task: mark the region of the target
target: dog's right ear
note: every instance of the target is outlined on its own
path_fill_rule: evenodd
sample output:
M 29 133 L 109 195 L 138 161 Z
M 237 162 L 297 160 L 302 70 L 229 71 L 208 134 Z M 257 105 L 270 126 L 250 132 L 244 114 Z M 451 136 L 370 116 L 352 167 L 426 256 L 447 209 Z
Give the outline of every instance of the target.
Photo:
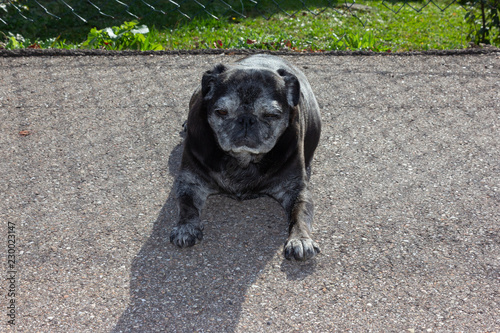
M 202 88 L 201 90 L 203 98 L 208 100 L 209 99 L 213 97 L 214 91 L 214 87 L 220 74 L 227 70 L 226 66 L 222 64 L 217 64 L 213 69 L 206 72 L 205 73 L 202 78 Z

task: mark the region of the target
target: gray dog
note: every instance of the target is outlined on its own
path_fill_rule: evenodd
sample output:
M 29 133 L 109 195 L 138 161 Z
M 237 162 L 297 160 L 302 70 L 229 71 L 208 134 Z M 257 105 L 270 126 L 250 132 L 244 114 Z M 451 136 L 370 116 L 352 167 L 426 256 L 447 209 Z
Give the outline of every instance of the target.
M 285 210 L 289 223 L 289 236 L 284 247 L 284 255 L 286 259 L 308 260 L 321 251 L 311 236 L 311 226 L 314 208 L 308 186 L 308 169 L 320 137 L 321 124 L 319 108 L 308 81 L 302 72 L 292 65 L 278 57 L 267 55 L 255 55 L 243 59 L 232 65 L 218 65 L 203 75 L 201 85 L 194 93 L 190 101 L 186 135 L 180 173 L 176 180 L 175 191 L 179 209 L 179 221 L 170 234 L 170 241 L 180 247 L 191 247 L 204 236 L 200 213 L 208 196 L 216 193 L 228 195 L 240 200 L 266 195 L 278 201 Z

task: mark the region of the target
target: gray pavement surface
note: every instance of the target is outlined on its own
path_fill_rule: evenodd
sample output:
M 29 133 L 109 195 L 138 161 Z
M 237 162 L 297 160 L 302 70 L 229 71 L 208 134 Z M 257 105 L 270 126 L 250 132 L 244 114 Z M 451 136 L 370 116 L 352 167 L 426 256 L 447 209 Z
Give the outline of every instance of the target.
M 316 209 L 314 236 L 323 250 L 318 257 L 307 263 L 288 262 L 281 256 L 287 230 L 283 212 L 273 200 L 264 198 L 241 202 L 218 196 L 211 197 L 204 212 L 205 240 L 194 248 L 181 250 L 169 244 L 168 236 L 177 216 L 171 191 L 182 148 L 181 127 L 187 115 L 188 100 L 203 72 L 218 62 L 232 62 L 240 55 L 179 55 L 96 57 L 0 57 L 0 201 L 2 273 L 0 331 L 37 332 L 500 332 L 500 145 L 500 52 L 480 55 L 431 56 L 288 56 L 308 77 L 322 109 L 323 135 L 314 160 L 311 178 Z M 8 296 L 8 232 L 15 233 L 15 297 Z M 7 325 L 9 300 L 15 300 L 15 326 Z

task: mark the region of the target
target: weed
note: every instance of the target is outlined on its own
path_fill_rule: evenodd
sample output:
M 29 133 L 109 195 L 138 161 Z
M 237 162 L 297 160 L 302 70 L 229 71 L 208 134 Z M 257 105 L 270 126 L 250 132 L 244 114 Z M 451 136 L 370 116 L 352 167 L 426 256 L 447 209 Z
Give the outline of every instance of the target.
M 475 44 L 483 43 L 487 44 L 500 45 L 500 0 L 479 0 L 472 2 L 461 1 L 467 7 L 467 12 L 465 18 L 470 28 L 468 38 Z
M 99 30 L 93 27 L 87 37 L 87 40 L 80 44 L 81 49 L 82 48 L 116 50 L 132 49 L 144 51 L 149 50 L 162 50 L 163 48 L 161 44 L 156 41 L 158 38 L 158 31 L 150 32 L 149 28 L 145 25 L 138 26 L 139 21 L 132 21 L 130 22 L 126 22 L 118 27 L 110 27 Z

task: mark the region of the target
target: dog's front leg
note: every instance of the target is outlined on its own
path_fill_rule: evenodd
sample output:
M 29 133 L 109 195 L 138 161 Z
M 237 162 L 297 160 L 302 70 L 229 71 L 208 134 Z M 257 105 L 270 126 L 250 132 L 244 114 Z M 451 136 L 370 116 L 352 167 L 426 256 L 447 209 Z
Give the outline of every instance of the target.
M 284 247 L 284 257 L 289 260 L 293 258 L 300 261 L 306 260 L 310 259 L 320 252 L 320 248 L 316 242 L 311 239 L 312 224 L 314 213 L 314 208 L 311 196 L 307 188 L 303 188 L 297 195 L 290 195 L 282 197 L 280 201 L 286 212 L 289 219 L 289 236 Z
M 175 187 L 175 191 L 179 212 L 179 219 L 177 224 L 173 229 L 170 235 L 170 241 L 174 244 L 182 248 L 187 247 L 191 247 L 203 239 L 203 226 L 200 219 L 201 211 L 210 192 L 205 184 L 195 176 L 189 173 L 181 173 L 176 182 Z

